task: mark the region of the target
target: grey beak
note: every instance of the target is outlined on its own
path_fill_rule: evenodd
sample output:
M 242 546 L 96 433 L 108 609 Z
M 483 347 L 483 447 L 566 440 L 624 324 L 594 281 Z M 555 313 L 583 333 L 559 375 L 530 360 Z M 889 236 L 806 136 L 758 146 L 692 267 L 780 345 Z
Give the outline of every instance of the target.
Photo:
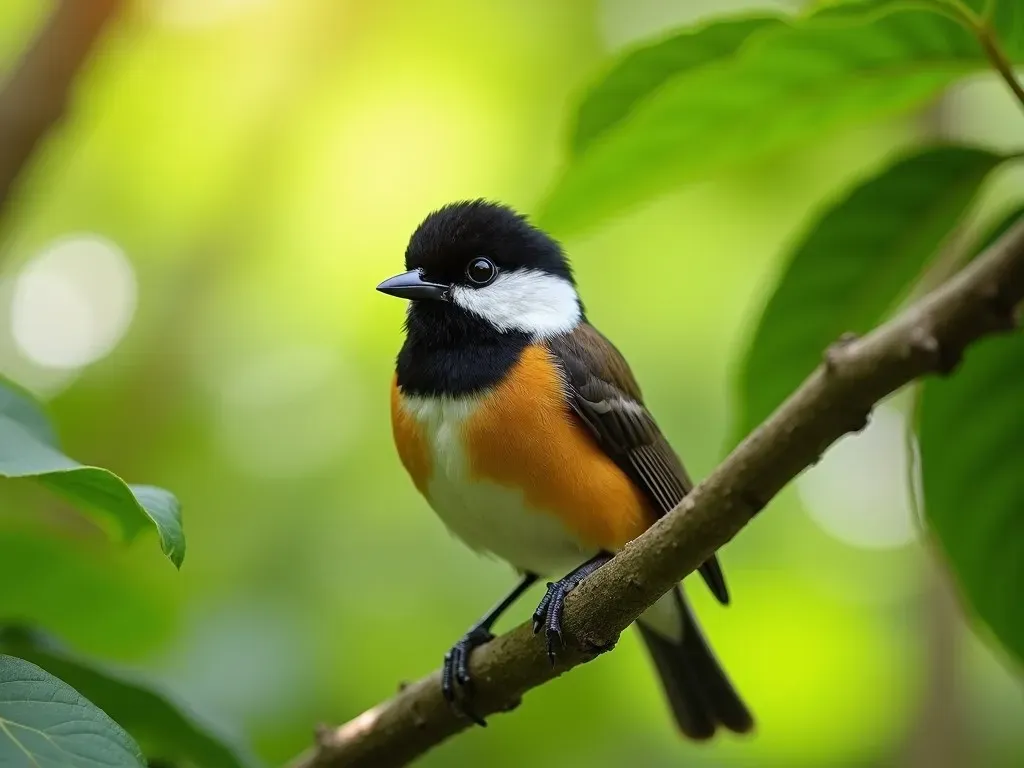
M 418 270 L 411 270 L 385 280 L 377 286 L 377 290 L 383 293 L 408 300 L 419 299 L 448 300 L 450 287 L 451 286 L 425 281 Z

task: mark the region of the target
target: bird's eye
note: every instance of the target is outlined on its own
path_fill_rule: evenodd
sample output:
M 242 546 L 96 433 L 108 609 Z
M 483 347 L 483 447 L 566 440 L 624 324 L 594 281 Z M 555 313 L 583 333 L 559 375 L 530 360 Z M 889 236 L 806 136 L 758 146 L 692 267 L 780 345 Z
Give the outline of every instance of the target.
M 496 278 L 498 271 L 493 262 L 486 258 L 482 257 L 474 258 L 467 266 L 466 275 L 470 282 L 479 287 L 485 286 L 491 283 Z

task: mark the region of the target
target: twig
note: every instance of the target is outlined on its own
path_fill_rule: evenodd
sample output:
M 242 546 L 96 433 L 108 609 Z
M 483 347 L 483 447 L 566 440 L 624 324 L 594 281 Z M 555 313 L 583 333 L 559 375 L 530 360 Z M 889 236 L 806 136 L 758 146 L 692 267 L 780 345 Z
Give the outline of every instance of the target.
M 986 23 L 977 28 L 976 33 L 990 62 L 1010 89 L 1022 108 L 1024 108 L 1024 87 L 1017 78 L 1012 65 L 1002 48 L 996 36 L 989 25 Z
M 826 448 L 846 433 L 863 428 L 874 405 L 915 378 L 952 371 L 967 346 L 983 336 L 1014 329 L 1014 306 L 1024 298 L 1024 219 L 962 271 L 867 336 L 833 344 L 822 363 L 786 401 L 672 511 L 575 590 L 566 602 L 567 648 L 554 668 L 549 665 L 543 644 L 525 624 L 489 643 L 474 654 L 475 709 L 485 715 L 512 708 L 524 693 L 613 646 L 619 634 L 654 601 L 735 536 L 789 481 L 818 460 Z M 470 724 L 453 713 L 441 696 L 437 671 L 337 729 L 320 730 L 315 748 L 292 763 L 293 768 L 385 768 L 404 765 Z
M 991 0 L 987 0 L 983 12 L 979 14 L 961 0 L 940 0 L 942 4 L 949 7 L 957 19 L 969 29 L 979 41 L 990 63 L 1009 88 L 1022 107 L 1024 107 L 1024 87 L 1017 78 L 1010 60 L 1004 50 L 997 34 L 992 25 L 992 16 L 996 5 Z
M 4 216 L 14 184 L 39 142 L 64 114 L 71 85 L 104 29 L 123 5 L 123 0 L 62 0 L 36 38 L 25 52 L 0 92 L 0 220 Z

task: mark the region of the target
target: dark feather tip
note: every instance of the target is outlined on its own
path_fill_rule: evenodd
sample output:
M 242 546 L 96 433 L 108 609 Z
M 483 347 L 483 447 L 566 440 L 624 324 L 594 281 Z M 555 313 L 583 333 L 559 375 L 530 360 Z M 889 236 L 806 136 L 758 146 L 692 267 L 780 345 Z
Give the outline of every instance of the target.
M 730 597 L 728 589 L 722 569 L 716 557 L 713 557 L 700 566 L 699 571 L 704 580 L 714 597 L 723 605 L 730 605 Z

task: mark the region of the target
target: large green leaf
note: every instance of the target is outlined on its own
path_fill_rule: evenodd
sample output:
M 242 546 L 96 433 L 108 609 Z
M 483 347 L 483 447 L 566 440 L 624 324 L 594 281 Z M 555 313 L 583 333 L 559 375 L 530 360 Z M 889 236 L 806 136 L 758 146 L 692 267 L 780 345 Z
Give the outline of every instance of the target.
M 252 764 L 251 758 L 243 756 L 211 732 L 209 728 L 198 724 L 193 716 L 165 695 L 95 664 L 84 661 L 44 635 L 18 626 L 0 626 L 0 650 L 29 661 L 72 686 L 113 718 L 139 742 L 147 756 L 167 760 L 173 763 L 183 762 L 203 768 L 244 768 Z
M 163 552 L 180 568 L 184 556 L 185 544 L 178 501 L 170 492 L 156 487 L 128 485 L 109 470 L 83 465 L 63 454 L 58 448 L 54 434 L 45 416 L 27 394 L 0 381 L 0 477 L 15 478 L 33 478 L 80 506 L 96 512 L 112 515 L 118 522 L 128 540 L 151 526 L 157 530 Z
M 988 174 L 1007 158 L 978 149 L 951 146 L 928 149 L 899 160 L 857 187 L 816 219 L 796 246 L 762 314 L 741 367 L 738 386 L 737 420 L 732 442 L 737 442 L 772 412 L 819 363 L 824 349 L 845 332 L 865 332 L 875 325 L 899 299 L 965 213 Z
M 1024 52 L 1024 3 L 1016 0 L 824 0 L 814 12 L 819 19 L 840 20 L 859 17 L 866 13 L 885 13 L 896 9 L 914 6 L 951 17 L 972 28 L 986 27 L 992 31 L 1007 55 L 1018 57 Z
M 642 100 L 674 78 L 696 69 L 732 57 L 753 34 L 784 23 L 779 16 L 750 16 L 718 20 L 695 29 L 687 29 L 631 51 L 618 59 L 602 78 L 588 91 L 578 109 L 570 140 L 570 149 L 573 154 L 580 154 L 599 136 L 618 123 Z
M 793 25 L 778 25 L 748 41 L 730 61 L 695 69 L 658 89 L 572 161 L 551 192 L 539 216 L 540 223 L 563 234 L 686 181 L 788 149 L 842 127 L 904 112 L 929 100 L 958 78 L 988 66 L 980 45 L 965 27 L 944 15 L 916 8 L 869 14 L 870 22 L 830 21 L 812 16 Z
M 128 734 L 101 710 L 65 683 L 27 661 L 7 655 L 0 655 L 0 765 L 12 768 L 139 768 L 145 765 L 141 751 Z
M 1021 609 L 1021 597 L 1024 592 L 1024 398 L 1024 335 L 1020 334 L 987 340 L 969 348 L 960 367 L 950 378 L 929 380 L 922 387 L 918 427 L 926 521 L 955 574 L 961 593 L 975 614 L 988 626 L 1019 663 L 1024 663 L 1024 613 Z

